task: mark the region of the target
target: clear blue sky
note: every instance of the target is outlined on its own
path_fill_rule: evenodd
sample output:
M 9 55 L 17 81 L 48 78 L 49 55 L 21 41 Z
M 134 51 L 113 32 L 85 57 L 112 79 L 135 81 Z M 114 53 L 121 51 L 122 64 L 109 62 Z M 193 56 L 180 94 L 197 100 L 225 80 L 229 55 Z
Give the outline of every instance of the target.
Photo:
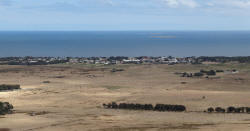
M 0 0 L 0 30 L 250 30 L 250 0 Z

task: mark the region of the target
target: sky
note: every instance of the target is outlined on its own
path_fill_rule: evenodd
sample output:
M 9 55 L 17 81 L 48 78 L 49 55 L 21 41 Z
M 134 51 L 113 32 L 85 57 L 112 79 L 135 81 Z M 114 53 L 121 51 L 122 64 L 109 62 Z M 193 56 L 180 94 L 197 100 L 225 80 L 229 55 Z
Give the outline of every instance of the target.
M 40 30 L 78 30 L 82 31 L 95 30 L 250 30 L 250 0 L 0 0 L 0 31 L 11 30 L 29 30 L 33 31 Z

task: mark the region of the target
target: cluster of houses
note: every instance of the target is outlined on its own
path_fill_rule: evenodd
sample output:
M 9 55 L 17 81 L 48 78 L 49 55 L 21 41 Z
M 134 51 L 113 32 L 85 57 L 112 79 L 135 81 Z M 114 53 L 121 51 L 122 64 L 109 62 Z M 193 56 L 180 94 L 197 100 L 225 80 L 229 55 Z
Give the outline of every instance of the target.
M 150 57 L 146 56 L 138 57 L 129 57 L 120 56 L 116 57 L 4 57 L 0 58 L 0 64 L 5 65 L 43 65 L 54 64 L 67 63 L 76 64 L 80 63 L 85 64 L 102 64 L 106 65 L 113 64 L 160 64 L 170 64 L 187 63 L 191 63 L 195 62 L 195 57 L 192 57 L 178 58 L 170 56 L 166 57 Z
M 155 64 L 171 64 L 186 63 L 190 63 L 195 60 L 194 59 L 190 57 L 188 58 L 183 58 L 167 57 L 149 57 L 143 56 L 145 57 L 100 57 L 82 58 L 72 58 L 68 61 L 71 63 L 77 63 L 94 64 L 130 64 L 144 64 L 148 63 Z
M 0 60 L 0 65 L 42 65 L 55 64 L 64 63 L 68 62 L 68 58 L 58 57 L 32 57 L 28 56 L 26 57 L 1 57 Z
M 93 64 L 102 64 L 106 65 L 111 64 L 148 64 L 174 64 L 183 63 L 200 64 L 204 62 L 215 62 L 222 63 L 229 62 L 250 63 L 250 56 L 248 57 L 196 57 L 174 57 L 170 56 L 166 57 L 164 56 L 156 57 L 150 56 L 130 57 L 123 56 L 109 57 L 34 57 L 29 56 L 25 57 L 0 57 L 0 65 L 45 65 L 52 64 L 69 63 L 78 64 L 76 63 Z

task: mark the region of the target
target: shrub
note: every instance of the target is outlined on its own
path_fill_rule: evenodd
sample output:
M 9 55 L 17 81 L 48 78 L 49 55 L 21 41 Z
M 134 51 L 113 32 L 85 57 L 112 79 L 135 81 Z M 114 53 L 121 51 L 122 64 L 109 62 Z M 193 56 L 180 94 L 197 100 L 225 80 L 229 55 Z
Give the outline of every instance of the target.
M 12 113 L 13 106 L 7 102 L 0 102 L 0 115 L 4 115 L 7 114 Z
M 204 74 L 200 72 L 196 73 L 194 73 L 194 76 L 199 77 L 205 76 L 204 75 Z
M 8 85 L 2 84 L 4 85 L 0 85 L 0 91 L 14 90 L 21 89 L 20 86 L 21 85 Z

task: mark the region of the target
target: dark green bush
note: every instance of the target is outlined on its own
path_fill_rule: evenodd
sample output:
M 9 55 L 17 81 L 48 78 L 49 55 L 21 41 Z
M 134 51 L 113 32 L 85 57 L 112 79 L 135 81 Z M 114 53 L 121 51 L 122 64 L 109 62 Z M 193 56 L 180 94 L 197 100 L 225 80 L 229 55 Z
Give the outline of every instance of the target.
M 9 104 L 11 103 L 5 102 L 0 102 L 0 115 L 3 115 L 12 113 L 13 105 Z
M 8 85 L 2 84 L 4 85 L 0 85 L 0 91 L 14 90 L 21 89 L 20 86 L 21 85 Z

